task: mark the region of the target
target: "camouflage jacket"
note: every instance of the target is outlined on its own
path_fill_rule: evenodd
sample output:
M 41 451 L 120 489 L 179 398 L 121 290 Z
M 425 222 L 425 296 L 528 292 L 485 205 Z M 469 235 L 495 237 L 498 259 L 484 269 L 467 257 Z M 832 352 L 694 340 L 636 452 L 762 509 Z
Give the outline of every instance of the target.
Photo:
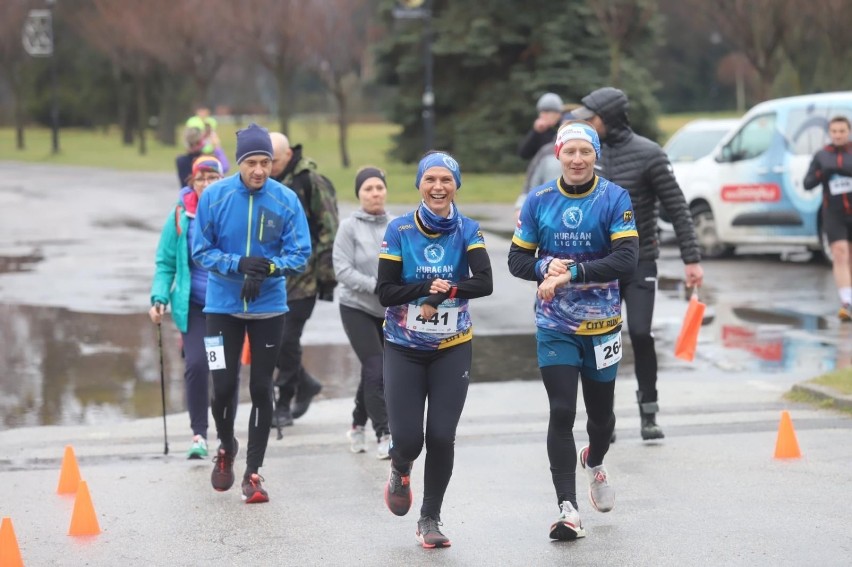
M 335 277 L 332 259 L 333 243 L 338 228 L 339 220 L 335 191 L 317 171 L 317 165 L 312 159 L 302 156 L 302 145 L 295 145 L 293 149 L 293 156 L 278 180 L 296 193 L 305 209 L 311 233 L 312 253 L 305 272 L 287 277 L 287 292 L 288 300 L 299 300 L 319 295 L 330 296 L 337 283 Z

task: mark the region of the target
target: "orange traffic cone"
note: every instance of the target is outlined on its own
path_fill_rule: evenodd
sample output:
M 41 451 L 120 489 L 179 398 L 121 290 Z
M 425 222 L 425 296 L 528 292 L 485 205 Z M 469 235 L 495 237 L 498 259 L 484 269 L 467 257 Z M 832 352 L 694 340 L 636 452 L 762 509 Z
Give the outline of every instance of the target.
M 249 338 L 247 332 L 245 336 L 241 357 L 241 361 L 242 365 L 246 366 L 251 364 L 251 355 Z
M 68 535 L 79 536 L 96 535 L 100 533 L 100 529 L 89 492 L 85 481 L 80 481 L 76 496 Z
M 57 491 L 58 494 L 76 494 L 81 477 L 78 465 L 72 445 L 67 445 L 65 448 Z
M 777 437 L 774 457 L 777 459 L 796 459 L 801 458 L 801 454 L 796 435 L 790 415 L 787 410 L 783 410 L 781 416 Z
M 0 566 L 5 567 L 23 567 L 23 563 L 11 519 L 8 517 L 4 517 L 0 526 Z

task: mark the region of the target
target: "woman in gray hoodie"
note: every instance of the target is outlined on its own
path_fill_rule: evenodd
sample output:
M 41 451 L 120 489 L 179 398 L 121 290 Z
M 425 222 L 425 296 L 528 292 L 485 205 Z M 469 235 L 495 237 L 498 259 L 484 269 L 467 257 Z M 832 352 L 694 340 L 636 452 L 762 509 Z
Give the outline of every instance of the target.
M 347 432 L 353 453 L 367 452 L 365 428 L 368 417 L 371 421 L 378 441 L 377 458 L 388 459 L 391 438 L 384 395 L 383 364 L 383 325 L 385 313 L 376 293 L 379 252 L 390 217 L 385 211 L 387 188 L 384 171 L 370 166 L 359 169 L 355 179 L 355 191 L 361 207 L 340 223 L 333 247 L 333 264 L 338 285 L 341 319 L 346 334 L 361 363 L 361 377 L 356 395 L 351 429 Z

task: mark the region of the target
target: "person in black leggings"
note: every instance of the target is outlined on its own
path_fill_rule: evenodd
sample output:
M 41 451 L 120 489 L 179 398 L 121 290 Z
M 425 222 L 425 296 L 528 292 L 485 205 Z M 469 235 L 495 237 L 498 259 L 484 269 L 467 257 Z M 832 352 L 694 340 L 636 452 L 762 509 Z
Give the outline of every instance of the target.
M 441 532 L 441 506 L 453 469 L 455 433 L 465 401 L 470 378 L 472 328 L 467 300 L 488 295 L 492 293 L 492 272 L 483 237 L 477 222 L 460 214 L 452 200 L 461 185 L 461 173 L 457 162 L 447 153 L 429 152 L 420 160 L 415 183 L 423 200 L 416 210 L 391 221 L 384 236 L 379 257 L 378 280 L 379 300 L 387 308 L 384 327 L 386 343 L 384 362 L 385 393 L 392 436 L 390 477 L 385 488 L 385 503 L 393 514 L 404 516 L 413 503 L 410 479 L 412 465 L 424 447 L 424 410 L 428 399 L 425 429 L 426 455 L 423 498 L 416 533 L 417 540 L 425 548 L 448 547 L 451 541 Z
M 589 477 L 589 498 L 594 509 L 608 513 L 614 506 L 615 493 L 603 460 L 608 451 L 615 422 L 613 407 L 615 380 L 621 354 L 621 302 L 618 279 L 629 275 L 637 265 L 638 237 L 629 195 L 624 189 L 595 174 L 595 163 L 600 154 L 600 140 L 589 123 L 577 121 L 564 124 L 556 135 L 555 152 L 562 165 L 562 176 L 533 190 L 522 209 L 508 257 L 510 272 L 518 278 L 539 282 L 535 314 L 538 363 L 550 405 L 547 448 L 552 478 L 561 514 L 549 529 L 551 539 L 570 540 L 586 536 L 578 511 L 575 470 L 578 461 Z M 578 381 L 582 381 L 589 442 L 575 458 L 574 427 Z
M 355 192 L 361 207 L 340 223 L 333 247 L 333 261 L 335 276 L 338 283 L 341 321 L 349 341 L 361 363 L 361 375 L 356 395 L 351 427 L 347 433 L 350 440 L 350 449 L 354 454 L 367 451 L 365 427 L 369 416 L 378 442 L 376 456 L 380 459 L 388 459 L 391 439 L 384 395 L 383 362 L 384 341 L 382 329 L 385 311 L 379 301 L 377 293 L 378 254 L 390 217 L 385 211 L 387 188 L 384 172 L 374 167 L 363 167 L 356 173 Z

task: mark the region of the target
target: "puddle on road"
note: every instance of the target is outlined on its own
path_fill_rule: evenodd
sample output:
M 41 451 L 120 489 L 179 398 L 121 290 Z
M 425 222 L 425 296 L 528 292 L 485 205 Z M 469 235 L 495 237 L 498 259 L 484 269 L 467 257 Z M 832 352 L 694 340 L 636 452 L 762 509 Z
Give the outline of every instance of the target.
M 105 424 L 143 417 L 161 416 L 160 373 L 156 329 L 145 314 L 95 314 L 75 312 L 59 308 L 12 305 L 1 305 L 0 315 L 0 429 L 44 425 Z M 477 336 L 474 345 L 473 381 L 492 381 L 539 378 L 535 357 L 534 336 Z M 359 362 L 348 344 L 304 346 L 304 365 L 323 381 L 324 388 L 319 398 L 354 397 L 360 370 Z M 163 323 L 164 369 L 168 413 L 179 413 L 185 410 L 183 386 L 183 367 L 179 346 L 179 334 L 171 322 Z M 247 367 L 241 374 L 241 401 L 249 400 Z
M 88 314 L 57 308 L 5 305 L 0 307 L 0 429 L 44 425 L 103 424 L 161 415 L 160 376 L 156 329 L 145 314 Z M 852 326 L 842 326 L 818 316 L 786 310 L 719 304 L 710 306 L 715 315 L 704 320 L 695 368 L 710 364 L 727 370 L 769 373 L 802 369 L 813 375 L 836 367 L 852 365 L 850 346 Z M 472 381 L 539 380 L 533 335 L 475 336 Z M 304 365 L 323 382 L 324 388 L 319 398 L 351 397 L 356 391 L 360 365 L 348 344 L 304 346 Z M 164 360 L 168 413 L 184 412 L 183 367 L 178 344 L 179 334 L 169 320 L 163 324 Z M 672 324 L 656 331 L 659 353 L 671 353 L 680 327 Z M 627 339 L 621 372 L 632 379 L 633 359 Z M 243 369 L 240 400 L 249 400 L 247 369 Z M 660 354 L 661 369 L 672 363 L 673 357 Z M 668 292 L 683 296 L 682 290 L 667 285 Z
M 755 304 L 735 304 L 718 301 L 714 294 L 705 292 L 701 296 L 707 307 L 696 353 L 695 365 L 708 364 L 726 371 L 739 372 L 759 372 L 765 374 L 785 372 L 801 372 L 804 378 L 852 365 L 852 326 L 839 324 L 835 319 L 802 310 Z M 659 352 L 673 352 L 675 341 L 680 330 L 680 325 L 669 325 L 655 332 Z M 687 298 L 689 294 L 684 292 L 682 282 L 667 289 L 665 293 L 672 297 Z

